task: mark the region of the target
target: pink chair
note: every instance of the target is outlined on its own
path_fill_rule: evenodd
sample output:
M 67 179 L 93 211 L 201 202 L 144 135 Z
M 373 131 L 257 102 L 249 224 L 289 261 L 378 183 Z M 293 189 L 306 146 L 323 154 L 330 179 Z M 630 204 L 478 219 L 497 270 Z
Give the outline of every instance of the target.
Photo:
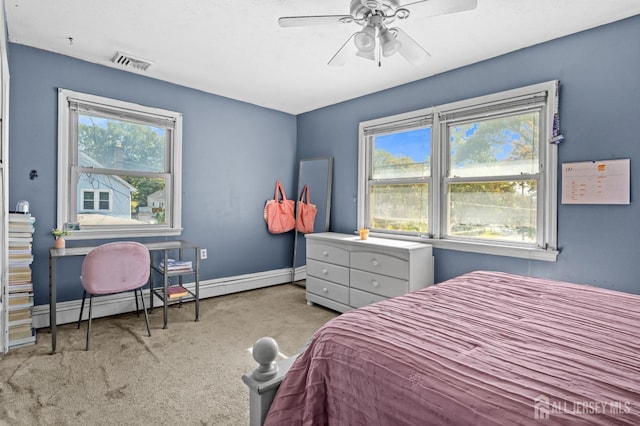
M 137 293 L 139 291 L 145 318 L 148 335 L 151 336 L 147 313 L 141 288 L 147 284 L 150 274 L 150 257 L 149 250 L 142 244 L 135 242 L 114 242 L 100 245 L 89 252 L 84 259 L 81 271 L 81 281 L 84 291 L 78 326 L 80 328 L 85 303 L 86 293 L 90 294 L 86 348 L 88 352 L 91 327 L 92 313 L 92 304 L 93 296 L 119 293 L 133 290 L 136 303 L 136 312 L 139 316 Z

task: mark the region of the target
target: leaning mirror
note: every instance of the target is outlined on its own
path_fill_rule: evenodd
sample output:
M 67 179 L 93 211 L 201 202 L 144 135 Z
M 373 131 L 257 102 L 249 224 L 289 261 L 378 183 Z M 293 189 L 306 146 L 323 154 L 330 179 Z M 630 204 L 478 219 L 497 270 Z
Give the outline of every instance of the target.
M 317 207 L 317 211 L 314 223 L 313 232 L 327 232 L 329 229 L 332 180 L 332 157 L 316 158 L 300 160 L 297 187 L 297 200 L 299 201 L 305 185 L 308 185 L 309 191 L 309 202 Z M 299 267 L 305 264 L 306 252 L 306 247 L 304 235 L 296 230 L 295 234 L 293 260 L 292 275 L 292 282 L 296 282 L 296 272 Z

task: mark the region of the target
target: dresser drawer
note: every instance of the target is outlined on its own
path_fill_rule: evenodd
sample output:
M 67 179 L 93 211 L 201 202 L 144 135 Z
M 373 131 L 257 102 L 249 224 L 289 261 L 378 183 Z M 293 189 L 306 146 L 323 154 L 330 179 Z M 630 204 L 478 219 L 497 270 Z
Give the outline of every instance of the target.
M 409 264 L 408 260 L 380 253 L 364 251 L 353 251 L 351 254 L 351 260 L 350 264 L 351 268 L 359 269 L 389 276 L 405 280 L 409 280 Z
M 349 266 L 349 251 L 346 249 L 327 244 L 320 243 L 308 240 L 306 249 L 307 251 L 307 258 L 315 259 L 323 262 L 327 262 L 344 266 Z
M 315 260 L 309 259 L 306 266 L 307 270 L 307 275 L 323 279 L 329 281 L 345 285 L 349 285 L 349 269 L 343 266 L 335 265 L 330 263 L 320 262 Z
M 355 308 L 359 308 L 373 303 L 385 300 L 387 299 L 385 297 L 370 293 L 365 292 L 351 288 L 349 292 L 350 300 L 350 305 Z
M 363 271 L 352 269 L 350 272 L 350 283 L 351 287 L 368 292 L 374 293 L 381 296 L 390 297 L 400 296 L 409 292 L 409 285 L 408 281 L 390 277 L 383 275 L 375 274 Z
M 347 286 L 345 286 L 327 281 L 322 280 L 314 277 L 308 276 L 306 280 L 306 291 L 335 301 L 347 305 L 349 304 L 349 290 Z

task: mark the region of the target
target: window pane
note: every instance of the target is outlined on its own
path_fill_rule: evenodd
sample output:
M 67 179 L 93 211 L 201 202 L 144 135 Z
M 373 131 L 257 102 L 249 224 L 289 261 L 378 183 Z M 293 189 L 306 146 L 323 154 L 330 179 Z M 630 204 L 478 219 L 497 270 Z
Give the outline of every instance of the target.
M 448 235 L 472 238 L 502 240 L 532 243 L 536 242 L 537 204 L 537 180 L 524 181 L 467 183 L 449 184 L 449 202 Z
M 94 208 L 94 193 L 92 192 L 87 191 L 83 192 L 83 208 L 86 210 L 93 210 Z
M 115 119 L 80 114 L 78 126 L 78 161 L 80 166 L 124 170 L 131 170 L 162 173 L 167 171 L 165 158 L 166 148 L 165 143 L 168 130 L 163 128 Z
M 449 126 L 450 156 L 450 177 L 504 176 L 526 174 L 536 174 L 539 170 L 538 152 L 539 136 L 539 112 L 534 112 L 517 115 L 476 121 L 471 123 Z
M 85 192 L 85 198 L 90 193 L 92 202 L 90 209 L 85 203 L 77 209 L 77 219 L 81 226 L 112 225 L 165 224 L 166 219 L 164 206 L 167 204 L 166 179 L 158 178 L 135 177 L 124 175 L 110 175 L 82 173 L 78 180 L 78 190 L 91 189 L 99 192 L 99 212 L 93 211 L 93 192 Z
M 431 128 L 421 128 L 417 129 L 390 134 L 375 136 L 373 144 L 373 155 L 372 178 L 377 179 L 412 178 L 430 177 L 431 135 Z
M 99 209 L 102 210 L 109 210 L 110 208 L 110 193 L 108 192 L 100 192 L 99 197 Z
M 370 227 L 376 229 L 382 229 L 421 232 L 428 232 L 428 217 L 429 201 L 428 197 L 429 189 L 427 184 L 413 184 L 409 185 L 377 185 L 372 187 L 370 198 Z

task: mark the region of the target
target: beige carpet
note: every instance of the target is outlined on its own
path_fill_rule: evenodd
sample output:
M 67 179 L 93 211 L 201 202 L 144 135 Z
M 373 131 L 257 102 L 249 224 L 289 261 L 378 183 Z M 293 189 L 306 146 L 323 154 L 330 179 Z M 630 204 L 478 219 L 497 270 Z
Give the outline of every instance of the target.
M 272 336 L 279 342 L 281 352 L 287 355 L 295 354 L 319 327 L 337 314 L 321 307 L 306 305 L 303 287 L 291 283 L 272 287 L 208 299 L 201 301 L 201 320 L 195 323 L 193 303 L 169 307 L 169 329 L 162 330 L 162 309 L 155 309 L 150 319 L 152 337 L 147 336 L 143 316 L 137 317 L 134 313 L 93 320 L 90 352 L 84 351 L 86 324 L 78 331 L 74 323 L 58 327 L 58 353 L 50 355 L 50 336 L 45 330 L 39 331 L 37 345 L 15 349 L 0 357 L 0 425 L 138 425 L 161 424 L 184 425 L 247 425 L 249 420 L 249 403 L 248 390 L 241 379 L 242 374 L 249 372 L 257 365 L 248 350 L 259 337 Z

